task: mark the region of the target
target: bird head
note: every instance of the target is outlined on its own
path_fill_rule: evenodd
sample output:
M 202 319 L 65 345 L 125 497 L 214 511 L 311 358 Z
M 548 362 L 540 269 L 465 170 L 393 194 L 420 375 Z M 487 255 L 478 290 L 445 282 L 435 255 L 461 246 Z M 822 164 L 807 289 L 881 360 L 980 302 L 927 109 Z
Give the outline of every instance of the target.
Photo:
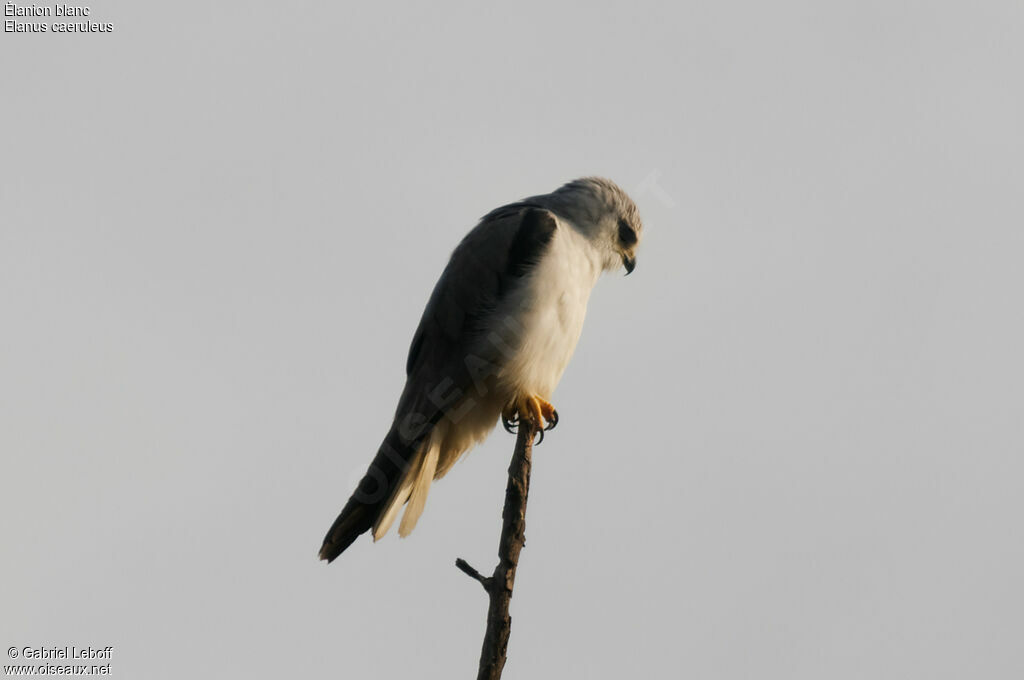
M 559 205 L 561 209 L 604 256 L 604 270 L 611 270 L 624 267 L 628 276 L 636 266 L 636 255 L 643 227 L 636 205 L 623 189 L 610 180 L 598 177 L 587 177 L 570 182 L 555 191 L 551 196 Z

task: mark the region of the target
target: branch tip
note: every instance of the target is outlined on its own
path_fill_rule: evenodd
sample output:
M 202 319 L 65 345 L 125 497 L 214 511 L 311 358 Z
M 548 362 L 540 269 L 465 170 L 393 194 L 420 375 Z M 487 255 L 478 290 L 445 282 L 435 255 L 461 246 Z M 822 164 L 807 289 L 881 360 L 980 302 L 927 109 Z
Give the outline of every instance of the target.
M 480 583 L 484 587 L 485 591 L 489 592 L 490 588 L 491 579 L 482 575 L 478 570 L 471 566 L 468 562 L 461 558 L 457 558 L 455 562 L 455 566 L 467 575 Z

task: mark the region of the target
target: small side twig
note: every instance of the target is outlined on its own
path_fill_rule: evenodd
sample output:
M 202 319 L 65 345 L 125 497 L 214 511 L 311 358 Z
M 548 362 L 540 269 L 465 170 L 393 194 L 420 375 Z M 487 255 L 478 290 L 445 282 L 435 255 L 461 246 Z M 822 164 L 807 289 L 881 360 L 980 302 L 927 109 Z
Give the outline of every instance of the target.
M 489 597 L 487 621 L 477 680 L 499 680 L 505 663 L 511 627 L 509 608 L 519 556 L 525 542 L 525 515 L 532 462 L 532 445 L 538 429 L 529 420 L 521 419 L 515 450 L 509 468 L 505 502 L 502 515 L 503 523 L 499 545 L 499 562 L 491 576 L 487 578 L 461 558 L 456 559 L 456 567 L 482 584 Z
M 462 558 L 457 558 L 455 563 L 457 568 L 476 580 L 484 587 L 485 591 L 489 592 L 491 580 L 489 577 L 485 577 L 477 570 Z

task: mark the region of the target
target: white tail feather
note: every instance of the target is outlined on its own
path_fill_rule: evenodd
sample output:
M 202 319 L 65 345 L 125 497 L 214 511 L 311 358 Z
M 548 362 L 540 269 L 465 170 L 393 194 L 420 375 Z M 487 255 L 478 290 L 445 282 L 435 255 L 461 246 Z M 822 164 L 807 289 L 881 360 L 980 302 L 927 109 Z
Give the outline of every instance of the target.
M 435 481 L 444 477 L 447 473 L 461 457 L 465 451 L 449 447 L 439 459 L 434 477 Z
M 373 540 L 377 541 L 387 533 L 397 516 L 401 508 L 408 498 L 412 489 L 413 482 L 416 478 L 423 461 L 423 446 L 414 455 L 409 467 L 389 500 L 385 510 L 378 517 L 373 527 Z
M 430 486 L 433 480 L 439 457 L 441 445 L 444 438 L 446 427 L 442 422 L 434 427 L 428 440 L 426 450 L 421 457 L 422 462 L 413 483 L 408 503 L 399 526 L 399 537 L 406 537 L 411 533 L 424 509 Z
M 440 423 L 434 427 L 430 435 L 413 456 L 403 477 L 390 498 L 385 509 L 378 517 L 372 528 L 373 540 L 377 541 L 388 532 L 405 503 L 409 502 L 399 527 L 399 535 L 405 537 L 413 530 L 424 508 L 431 481 L 434 477 L 439 457 L 441 444 L 447 430 L 446 423 Z

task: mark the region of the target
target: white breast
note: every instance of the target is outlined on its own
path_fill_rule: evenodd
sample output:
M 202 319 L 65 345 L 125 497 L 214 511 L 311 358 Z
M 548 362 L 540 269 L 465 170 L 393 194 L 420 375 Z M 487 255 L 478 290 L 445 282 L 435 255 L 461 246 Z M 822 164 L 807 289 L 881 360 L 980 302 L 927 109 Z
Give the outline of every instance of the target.
M 559 225 L 545 254 L 532 273 L 512 311 L 521 330 L 515 353 L 503 369 L 499 380 L 514 392 L 533 394 L 549 400 L 573 353 L 582 330 L 588 299 L 601 271 L 600 259 L 587 240 L 570 225 L 560 220 Z
M 500 367 L 490 390 L 470 393 L 467 398 L 468 409 L 461 404 L 452 411 L 459 416 L 453 419 L 441 447 L 435 478 L 443 476 L 466 450 L 486 437 L 494 427 L 503 408 L 517 395 L 536 395 L 549 401 L 573 353 L 581 332 L 590 293 L 601 271 L 601 259 L 586 240 L 570 225 L 560 221 L 547 252 L 531 273 L 524 286 L 511 295 L 494 322 L 484 354 Z

